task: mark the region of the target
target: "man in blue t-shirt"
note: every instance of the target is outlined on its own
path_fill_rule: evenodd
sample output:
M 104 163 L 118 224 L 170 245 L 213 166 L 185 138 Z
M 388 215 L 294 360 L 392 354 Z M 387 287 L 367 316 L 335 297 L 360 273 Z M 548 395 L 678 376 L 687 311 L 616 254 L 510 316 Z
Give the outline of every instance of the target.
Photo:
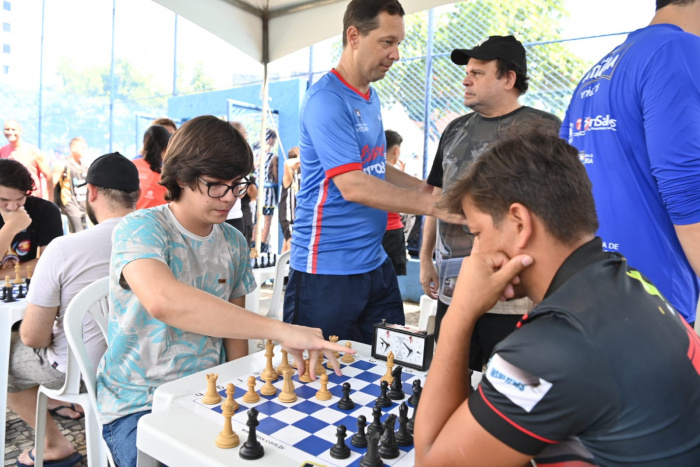
M 403 8 L 397 0 L 354 0 L 349 3 L 344 17 L 343 50 L 338 66 L 312 86 L 306 94 L 301 110 L 300 155 L 303 177 L 297 199 L 295 230 L 292 240 L 291 271 L 285 298 L 284 319 L 289 322 L 320 327 L 325 336 L 333 335 L 367 343 L 371 341 L 373 324 L 385 319 L 390 323 L 404 324 L 402 301 L 395 272 L 381 245 L 389 211 L 450 217 L 435 207 L 438 197 L 421 191 L 422 182 L 386 164 L 386 144 L 379 99 L 369 83 L 383 79 L 392 64 L 399 59 L 398 45 L 404 38 Z
M 700 71 L 700 0 L 657 0 L 657 12 L 649 26 L 631 33 L 625 41 L 602 59 L 585 75 L 574 94 L 559 134 L 576 147 L 591 179 L 600 222 L 599 234 L 607 251 L 619 251 L 629 259 L 630 265 L 645 272 L 690 324 L 694 324 L 700 285 L 700 132 L 700 88 L 697 81 Z

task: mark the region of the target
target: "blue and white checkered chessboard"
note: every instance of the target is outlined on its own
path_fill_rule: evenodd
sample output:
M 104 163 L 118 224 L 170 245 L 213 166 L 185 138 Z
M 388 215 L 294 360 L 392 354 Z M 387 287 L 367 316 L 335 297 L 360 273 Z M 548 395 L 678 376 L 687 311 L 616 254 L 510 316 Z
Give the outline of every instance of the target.
M 329 382 L 328 387 L 333 396 L 331 400 L 325 401 L 316 400 L 315 395 L 321 386 L 319 380 L 309 383 L 301 383 L 297 373 L 293 377 L 297 400 L 289 404 L 282 403 L 278 397 L 282 389 L 283 377 L 272 384 L 277 388 L 277 396 L 262 396 L 259 402 L 252 404 L 244 403 L 242 397 L 248 391 L 247 380 L 250 375 L 244 375 L 232 381 L 218 381 L 218 388 L 222 397 L 226 397 L 225 387 L 229 382 L 235 385 L 234 398 L 240 406 L 233 417 L 233 427 L 243 443 L 247 436 L 247 410 L 254 406 L 259 412 L 257 435 L 266 450 L 279 449 L 288 457 L 296 461 L 293 465 L 299 465 L 308 460 L 320 465 L 341 467 L 358 466 L 367 449 L 354 447 L 350 441 L 357 428 L 357 417 L 364 414 L 368 425 L 373 421 L 372 410 L 380 393 L 379 378 L 386 373 L 386 362 L 357 356 L 355 362 L 350 364 L 341 363 L 343 376 L 338 376 L 328 369 Z M 336 432 L 337 426 L 343 424 L 347 429 L 346 445 L 351 449 L 351 457 L 341 460 L 330 457 L 330 449 L 337 441 Z M 204 390 L 189 400 L 196 405 L 196 412 L 204 414 L 224 426 L 221 405 L 207 406 L 200 401 Z M 414 466 L 414 447 L 400 447 L 400 456 L 394 459 L 382 459 L 387 466 Z M 406 394 L 405 401 L 412 395 L 412 382 L 417 378 L 424 382 L 424 377 L 413 370 L 404 368 L 402 375 L 403 389 Z M 336 406 L 342 395 L 342 385 L 345 381 L 351 384 L 351 398 L 355 404 L 354 409 L 345 412 Z M 401 401 L 393 401 L 391 407 L 383 408 L 382 423 L 391 412 L 397 415 Z M 256 392 L 265 384 L 259 380 L 260 372 L 256 372 Z M 409 417 L 413 415 L 414 408 L 409 404 Z

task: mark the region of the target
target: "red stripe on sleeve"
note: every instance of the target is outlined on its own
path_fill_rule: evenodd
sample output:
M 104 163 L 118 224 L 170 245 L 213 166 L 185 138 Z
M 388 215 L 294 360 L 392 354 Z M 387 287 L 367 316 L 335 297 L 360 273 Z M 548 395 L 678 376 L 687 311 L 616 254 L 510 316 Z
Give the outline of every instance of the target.
M 330 179 L 326 178 L 323 183 L 323 193 L 322 198 L 317 208 L 317 220 L 315 228 L 316 231 L 312 247 L 312 264 L 311 273 L 316 275 L 317 269 L 318 253 L 318 249 L 320 240 L 323 210 L 324 205 L 327 199 L 328 191 L 329 180 Z
M 358 162 L 354 163 L 350 163 L 339 166 L 331 169 L 325 172 L 327 179 L 331 179 L 336 176 L 345 173 L 352 171 L 358 170 L 362 171 L 362 164 Z

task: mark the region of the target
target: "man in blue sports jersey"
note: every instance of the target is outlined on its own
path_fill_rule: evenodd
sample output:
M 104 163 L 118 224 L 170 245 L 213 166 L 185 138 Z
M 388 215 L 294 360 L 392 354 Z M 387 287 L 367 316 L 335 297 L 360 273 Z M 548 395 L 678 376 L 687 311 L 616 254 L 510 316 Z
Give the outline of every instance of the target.
M 622 252 L 629 260 L 630 265 L 643 271 L 692 326 L 696 318 L 696 309 L 700 287 L 700 113 L 700 88 L 697 81 L 700 74 L 700 0 L 657 0 L 657 11 L 650 25 L 630 34 L 626 40 L 596 64 L 584 77 L 575 91 L 559 134 L 580 150 L 579 156 L 593 182 L 593 191 L 600 221 L 600 232 L 605 250 Z
M 404 38 L 403 8 L 397 0 L 351 0 L 344 15 L 343 50 L 338 66 L 312 86 L 307 93 L 301 109 L 300 156 L 303 176 L 298 196 L 289 281 L 285 296 L 284 321 L 299 324 L 307 323 L 322 329 L 325 337 L 332 335 L 367 343 L 371 341 L 373 324 L 385 319 L 390 323 L 404 324 L 402 301 L 395 272 L 381 245 L 387 221 L 387 211 L 434 215 L 446 219 L 451 217 L 434 207 L 439 197 L 421 191 L 422 182 L 386 164 L 386 144 L 379 99 L 369 83 L 383 79 L 392 64 L 399 59 L 398 45 Z

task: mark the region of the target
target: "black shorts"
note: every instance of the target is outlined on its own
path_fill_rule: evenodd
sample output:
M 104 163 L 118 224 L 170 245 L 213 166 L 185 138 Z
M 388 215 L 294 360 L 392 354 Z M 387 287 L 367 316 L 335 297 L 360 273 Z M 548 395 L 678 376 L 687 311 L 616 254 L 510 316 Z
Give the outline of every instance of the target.
M 407 275 L 407 267 L 406 269 L 407 257 L 405 236 L 403 228 L 398 228 L 400 229 L 387 230 L 384 235 L 382 241 L 382 245 L 389 258 L 390 258 L 397 275 Z

